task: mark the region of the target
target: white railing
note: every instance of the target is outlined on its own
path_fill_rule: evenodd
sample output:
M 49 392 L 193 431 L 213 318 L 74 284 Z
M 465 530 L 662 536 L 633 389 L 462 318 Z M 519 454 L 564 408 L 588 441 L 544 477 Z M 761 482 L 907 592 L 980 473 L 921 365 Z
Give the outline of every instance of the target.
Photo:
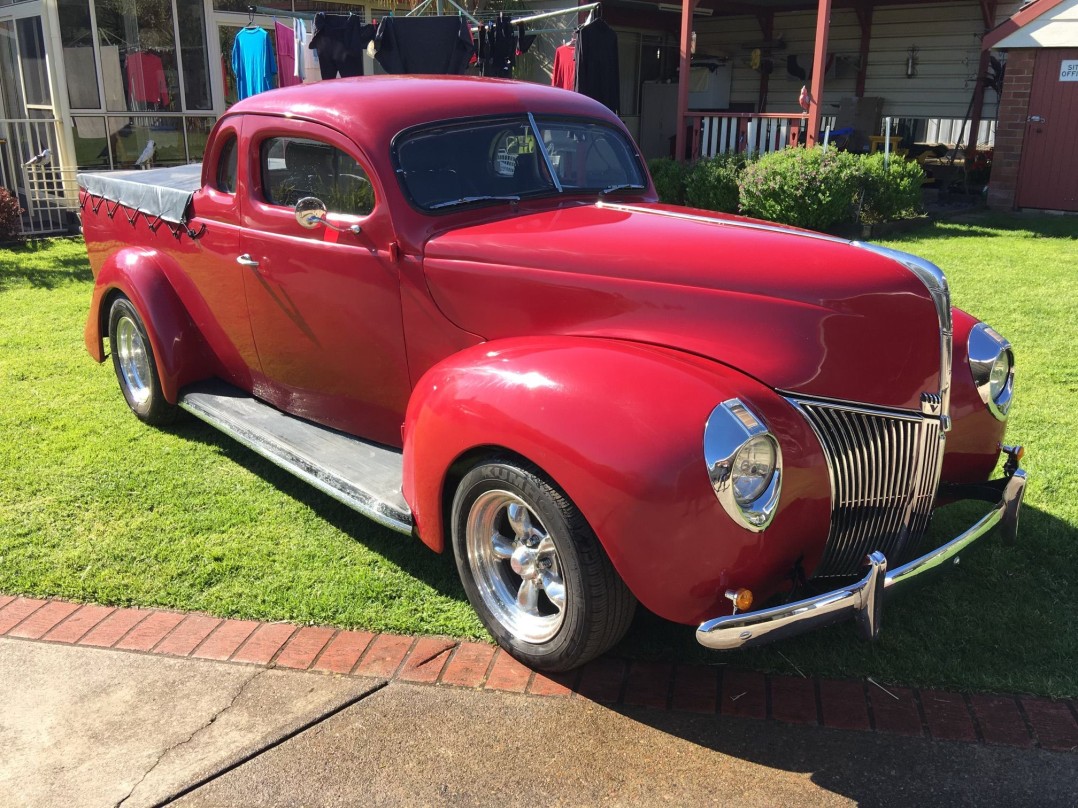
M 729 153 L 743 153 L 749 155 L 766 154 L 802 143 L 807 120 L 802 114 L 763 113 L 708 113 L 690 112 L 687 116 L 691 125 L 692 159 L 707 158 Z M 892 135 L 901 134 L 911 142 L 970 146 L 971 120 L 958 118 L 896 118 L 892 119 Z M 996 120 L 982 120 L 979 125 L 975 145 L 982 148 L 995 146 Z M 828 128 L 835 129 L 835 116 L 825 116 L 821 123 L 820 143 Z M 846 137 L 840 136 L 833 139 L 835 145 L 843 146 Z
M 797 145 L 802 141 L 802 134 L 807 124 L 807 117 L 801 114 L 765 113 L 693 113 L 688 114 L 692 124 L 693 159 L 714 157 L 721 154 L 742 153 L 749 155 L 767 154 Z M 823 122 L 824 129 L 833 124 L 833 118 L 827 117 Z
M 73 213 L 78 209 L 78 197 L 75 168 L 60 165 L 60 122 L 53 119 L 0 119 L 0 185 L 15 194 L 25 211 L 23 215 L 23 234 L 33 236 L 68 232 L 72 229 Z M 34 158 L 44 154 L 48 150 L 48 157 L 32 162 Z
M 901 134 L 911 143 L 943 144 L 953 147 L 960 144 L 964 147 L 971 146 L 971 119 L 957 118 L 893 117 L 893 134 Z M 976 139 L 973 145 L 984 148 L 994 147 L 997 124 L 996 120 L 986 119 L 979 123 Z
M 971 132 L 971 121 L 960 119 L 928 119 L 926 123 L 926 133 L 924 138 L 925 142 L 938 142 L 953 145 L 959 144 L 970 145 L 972 141 Z M 980 146 L 994 146 L 996 127 L 996 120 L 982 120 L 979 125 L 975 145 Z

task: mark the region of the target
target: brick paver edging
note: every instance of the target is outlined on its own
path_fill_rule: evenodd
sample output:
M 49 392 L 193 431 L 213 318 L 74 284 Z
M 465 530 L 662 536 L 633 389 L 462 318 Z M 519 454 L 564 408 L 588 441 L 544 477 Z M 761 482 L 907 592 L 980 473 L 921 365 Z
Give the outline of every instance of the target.
M 873 681 L 813 679 L 781 675 L 766 675 L 725 665 L 688 665 L 601 658 L 570 674 L 550 675 L 533 672 L 495 646 L 436 637 L 416 637 L 211 617 L 204 614 L 151 609 L 121 608 L 0 595 L 0 636 L 11 638 L 349 675 L 371 676 L 409 682 L 519 693 L 537 697 L 586 699 L 605 704 L 748 718 L 920 737 L 1062 751 L 1078 751 L 1078 707 L 1074 700 L 1053 700 L 1031 696 L 971 694 L 878 685 Z

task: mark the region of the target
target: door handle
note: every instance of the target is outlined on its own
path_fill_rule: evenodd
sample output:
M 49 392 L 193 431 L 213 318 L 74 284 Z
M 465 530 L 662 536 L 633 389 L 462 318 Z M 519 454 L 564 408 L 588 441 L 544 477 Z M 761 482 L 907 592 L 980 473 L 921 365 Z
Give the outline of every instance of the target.
M 1046 123 L 1046 119 L 1041 116 L 1037 115 L 1032 115 L 1027 118 L 1027 122 L 1034 123 Z
M 251 258 L 250 254 L 242 254 L 235 259 L 237 263 L 243 266 L 254 268 L 258 268 L 259 262 Z

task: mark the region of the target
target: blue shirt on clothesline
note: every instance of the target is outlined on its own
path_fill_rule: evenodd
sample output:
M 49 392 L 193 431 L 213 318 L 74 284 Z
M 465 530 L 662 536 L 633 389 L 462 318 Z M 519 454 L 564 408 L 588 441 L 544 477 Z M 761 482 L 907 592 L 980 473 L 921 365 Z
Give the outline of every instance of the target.
M 274 77 L 277 72 L 277 63 L 268 33 L 262 27 L 244 27 L 237 33 L 232 50 L 232 68 L 236 78 L 238 99 L 242 99 L 274 88 Z

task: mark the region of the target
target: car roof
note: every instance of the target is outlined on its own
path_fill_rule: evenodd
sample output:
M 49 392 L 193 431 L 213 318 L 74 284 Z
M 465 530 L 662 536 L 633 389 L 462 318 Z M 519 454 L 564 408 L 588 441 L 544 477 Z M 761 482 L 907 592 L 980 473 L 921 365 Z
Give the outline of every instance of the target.
M 603 105 L 579 93 L 523 81 L 459 76 L 380 75 L 337 79 L 269 91 L 244 99 L 231 107 L 228 114 L 265 114 L 310 120 L 327 124 L 350 136 L 362 147 L 388 143 L 399 131 L 419 124 L 455 119 L 527 112 L 597 118 L 621 126 L 619 119 Z

